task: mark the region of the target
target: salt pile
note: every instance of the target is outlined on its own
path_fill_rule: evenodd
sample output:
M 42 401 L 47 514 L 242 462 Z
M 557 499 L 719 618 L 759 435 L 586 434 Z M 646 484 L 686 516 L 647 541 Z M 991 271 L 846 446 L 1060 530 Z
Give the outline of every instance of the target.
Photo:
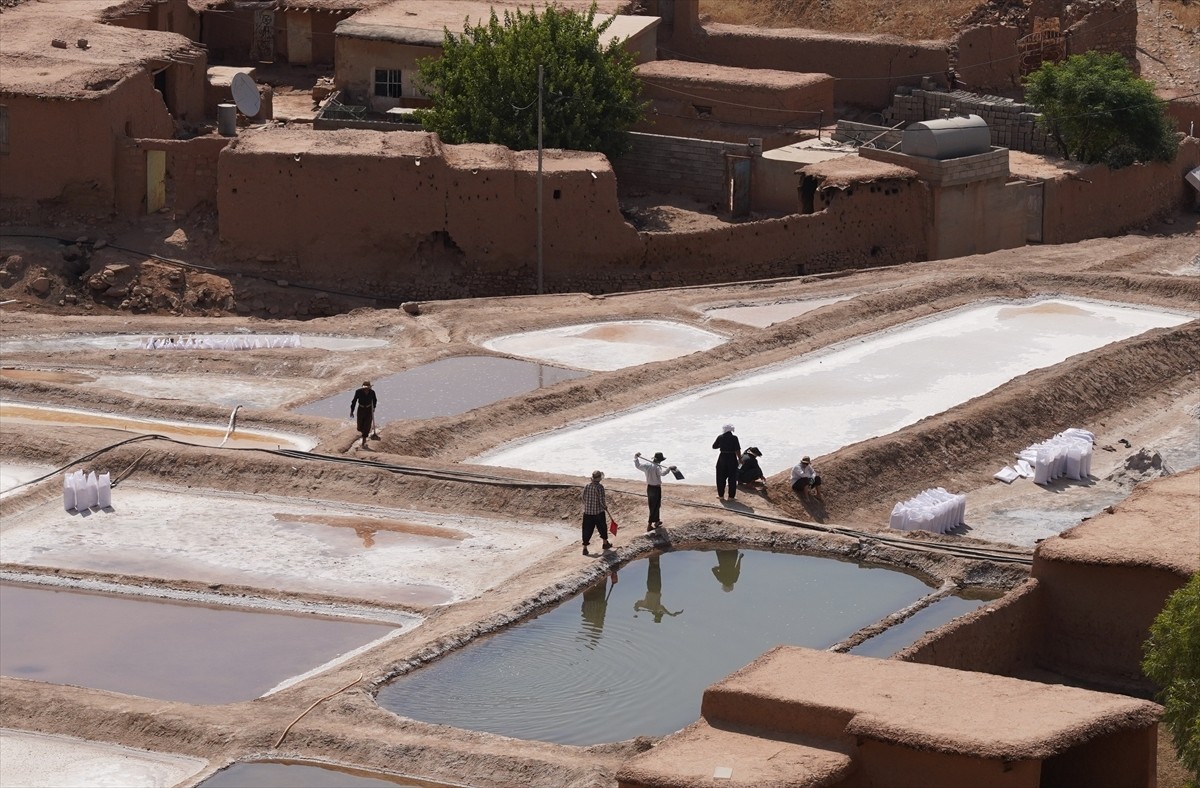
M 229 350 L 240 350 L 274 348 L 291 348 L 300 347 L 300 339 L 298 335 L 260 337 L 252 335 L 235 337 L 209 336 L 185 336 L 151 337 L 143 344 L 144 349 L 156 350 L 161 349 L 191 350 L 200 349 Z

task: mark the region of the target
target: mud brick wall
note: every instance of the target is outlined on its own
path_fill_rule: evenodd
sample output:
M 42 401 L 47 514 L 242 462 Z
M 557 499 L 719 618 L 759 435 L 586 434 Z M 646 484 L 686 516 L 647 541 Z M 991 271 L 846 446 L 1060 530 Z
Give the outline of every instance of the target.
M 1169 163 L 1139 164 L 1112 171 L 1106 165 L 1095 165 L 1046 181 L 1044 195 L 1043 243 L 1071 243 L 1089 238 L 1116 235 L 1180 210 L 1187 210 L 1194 200 L 1194 191 L 1183 181 L 1187 172 L 1200 165 L 1200 140 L 1189 138 L 1182 143 L 1176 161 Z
M 1068 54 L 1081 54 L 1090 50 L 1119 53 L 1128 61 L 1136 66 L 1137 5 L 1135 0 L 1124 0 L 1114 3 L 1103 0 L 1084 1 L 1067 4 L 1062 27 L 1066 33 Z
M 1020 59 L 1017 55 L 1017 43 L 1021 33 L 1016 27 L 1001 25 L 980 25 L 960 32 L 955 42 L 957 47 L 955 70 L 960 85 L 977 92 L 994 90 L 1005 92 L 1017 90 L 1021 87 L 1020 74 Z
M 926 636 L 896 655 L 895 659 L 963 670 L 1010 676 L 1018 676 L 1034 666 L 1035 654 L 1044 626 L 1044 591 L 1037 580 L 1032 578 L 1002 598 Z
M 884 112 L 885 125 L 916 122 L 954 115 L 976 114 L 988 123 L 994 146 L 1034 153 L 1053 151 L 1053 145 L 1036 123 L 1039 113 L 1030 105 L 995 96 L 983 96 L 963 91 L 931 91 L 918 89 L 894 95 L 891 107 Z
M 726 164 L 726 154 L 746 156 L 750 153 L 746 144 L 638 133 L 631 134 L 632 149 L 612 163 L 623 193 L 652 192 L 687 195 L 703 202 L 724 206 L 729 200 Z

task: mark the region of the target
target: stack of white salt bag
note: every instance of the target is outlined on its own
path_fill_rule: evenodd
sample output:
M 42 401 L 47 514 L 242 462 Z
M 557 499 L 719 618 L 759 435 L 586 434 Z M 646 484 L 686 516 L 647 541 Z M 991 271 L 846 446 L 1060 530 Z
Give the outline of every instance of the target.
M 1056 479 L 1064 477 L 1076 480 L 1084 480 L 1090 477 L 1094 438 L 1094 433 L 1078 428 L 1070 428 L 1045 441 L 1030 446 L 1017 453 L 1017 460 L 1012 467 L 1007 466 L 993 476 L 1009 484 L 1017 478 L 1032 478 L 1036 484 L 1046 484 Z
M 966 495 L 949 493 L 943 488 L 939 487 L 925 490 L 907 501 L 897 503 L 891 513 L 889 525 L 893 529 L 907 531 L 919 530 L 934 533 L 946 533 L 965 521 Z
M 106 472 L 98 474 L 94 471 L 85 475 L 82 470 L 64 474 L 63 493 L 63 501 L 64 509 L 69 512 L 82 512 L 97 509 L 104 509 L 111 506 L 111 485 L 110 474 Z

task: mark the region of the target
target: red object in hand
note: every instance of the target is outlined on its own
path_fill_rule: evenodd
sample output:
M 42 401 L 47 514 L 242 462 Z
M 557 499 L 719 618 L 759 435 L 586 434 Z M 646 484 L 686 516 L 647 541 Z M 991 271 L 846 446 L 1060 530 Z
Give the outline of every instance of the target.
M 618 529 L 618 524 L 615 520 L 610 517 L 610 521 L 609 526 L 610 533 L 615 535 Z

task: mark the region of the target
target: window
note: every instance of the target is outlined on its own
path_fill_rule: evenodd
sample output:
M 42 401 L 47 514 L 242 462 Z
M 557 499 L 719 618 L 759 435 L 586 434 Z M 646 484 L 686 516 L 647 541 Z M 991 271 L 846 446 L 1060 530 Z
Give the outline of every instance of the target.
M 401 71 L 397 69 L 374 69 L 374 95 L 379 97 L 398 98 L 402 97 Z

